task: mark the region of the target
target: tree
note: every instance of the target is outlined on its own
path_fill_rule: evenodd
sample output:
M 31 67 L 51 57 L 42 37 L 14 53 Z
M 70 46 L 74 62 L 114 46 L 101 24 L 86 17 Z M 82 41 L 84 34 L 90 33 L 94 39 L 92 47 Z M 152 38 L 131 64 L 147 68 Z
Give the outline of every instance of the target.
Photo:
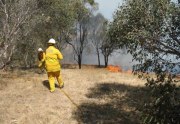
M 0 24 L 1 27 L 0 32 L 1 37 L 0 42 L 0 69 L 4 68 L 11 62 L 12 56 L 16 48 L 16 46 L 18 39 L 22 36 L 20 35 L 19 35 L 21 28 L 32 16 L 36 11 L 36 1 L 34 0 L 19 0 L 15 1 L 11 0 L 0 0 L 0 17 L 1 15 Z
M 105 34 L 107 24 L 106 26 L 105 24 L 106 20 L 107 21 L 103 16 L 103 15 L 99 13 L 95 16 L 92 16 L 91 21 L 91 28 L 90 26 L 91 33 L 90 38 L 92 42 L 92 44 L 95 49 L 97 55 L 98 61 L 98 65 L 100 68 L 101 63 L 100 65 L 100 55 L 101 51 L 100 49 L 102 46 L 103 41 L 105 37 L 104 32 Z
M 117 49 L 118 49 L 117 44 L 116 43 L 111 41 L 110 36 L 110 28 L 108 22 L 105 22 L 104 25 L 106 28 L 104 31 L 103 35 L 104 35 L 102 43 L 100 48 L 104 57 L 105 67 L 109 66 L 108 65 L 109 60 L 109 56 Z
M 178 112 L 180 107 L 180 104 L 177 98 L 178 89 L 176 87 L 176 83 L 173 79 L 175 75 L 175 68 L 179 65 L 180 51 L 180 43 L 179 39 L 180 29 L 179 17 L 180 11 L 179 6 L 173 3 L 168 0 L 146 0 L 148 1 L 140 0 L 128 0 L 124 5 L 119 8 L 115 15 L 114 20 L 111 26 L 111 41 L 118 44 L 121 49 L 124 45 L 133 56 L 134 60 L 139 61 L 139 64 L 134 66 L 134 71 L 136 71 L 145 73 L 154 72 L 156 75 L 156 79 L 151 76 L 146 76 L 147 80 L 146 86 L 151 89 L 151 100 L 146 102 L 144 109 L 144 123 L 179 123 L 179 116 Z M 139 76 L 143 76 L 142 73 L 139 73 Z M 173 57 L 176 60 L 172 60 Z
M 76 15 L 76 11 L 74 9 L 75 0 L 50 0 L 52 1 L 46 0 L 39 0 L 38 3 L 38 7 L 39 7 L 41 11 L 40 13 L 44 16 L 42 17 L 44 21 L 39 25 L 37 30 L 39 37 L 42 41 L 46 41 L 44 43 L 45 46 L 47 41 L 47 40 L 51 38 L 55 38 L 57 40 L 57 44 L 56 44 L 59 49 L 62 50 L 66 47 L 67 43 L 66 40 L 69 40 L 69 32 L 72 28 L 74 25 Z M 42 31 L 43 29 L 43 33 Z
M 38 25 L 38 24 L 42 22 L 39 16 L 39 14 L 35 14 L 27 23 L 22 26 L 21 27 L 21 31 L 20 29 L 19 35 L 21 35 L 21 37 L 17 40 L 18 44 L 16 45 L 16 49 L 12 57 L 12 63 L 10 64 L 17 66 L 26 67 L 24 68 L 29 68 L 33 67 L 36 63 L 37 57 L 37 49 L 41 46 L 42 46 L 41 42 L 38 40 L 36 32 L 35 32 Z
M 113 53 L 115 49 L 118 49 L 114 46 L 116 45 L 112 43 L 108 37 L 106 37 L 103 41 L 102 43 L 101 50 L 104 57 L 104 59 L 105 65 L 103 66 L 107 67 L 108 65 L 109 60 L 109 56 Z
M 17 66 L 30 67 L 31 67 L 35 65 L 37 60 L 37 49 L 40 47 L 44 49 L 47 47 L 47 43 L 48 39 L 53 38 L 55 38 L 57 42 L 56 45 L 58 49 L 63 50 L 66 46 L 67 45 L 66 40 L 69 40 L 67 34 L 67 33 L 71 27 L 72 29 L 73 23 L 74 25 L 75 15 L 73 9 L 68 9 L 73 7 L 73 5 L 72 0 L 50 0 L 52 1 L 46 0 L 38 0 L 37 3 L 38 9 L 37 11 L 27 23 L 21 27 L 21 29 L 20 33 L 21 37 L 18 42 L 17 46 L 17 50 L 16 50 L 14 55 L 13 56 L 13 61 L 19 65 Z M 24 53 L 23 55 L 22 57 L 22 53 Z
M 90 1 L 82 0 L 84 1 L 76 1 L 75 4 L 74 8 L 76 13 L 76 18 L 75 27 L 73 31 L 73 33 L 71 33 L 71 41 L 65 41 L 70 45 L 71 45 L 74 51 L 74 58 L 77 62 L 79 66 L 79 69 L 81 69 L 82 60 L 82 56 L 84 49 L 86 46 L 88 42 L 87 35 L 88 37 L 89 20 L 91 13 L 90 9 L 86 8 L 86 4 L 92 5 L 95 4 L 94 2 Z

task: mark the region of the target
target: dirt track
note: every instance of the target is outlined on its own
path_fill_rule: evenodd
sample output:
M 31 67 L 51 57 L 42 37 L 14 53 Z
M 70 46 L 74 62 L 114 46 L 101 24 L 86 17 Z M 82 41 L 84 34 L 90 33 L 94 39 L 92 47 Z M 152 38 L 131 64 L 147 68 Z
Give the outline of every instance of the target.
M 144 81 L 139 80 L 137 77 L 124 73 L 115 73 L 109 72 L 104 69 L 84 69 L 80 70 L 76 69 L 63 69 L 62 72 L 62 76 L 65 83 L 64 92 L 68 94 L 69 98 L 57 87 L 55 93 L 50 93 L 48 87 L 47 74 L 37 74 L 34 70 L 28 71 L 17 71 L 10 74 L 4 72 L 0 72 L 0 124 L 65 124 L 94 123 L 113 123 L 132 124 L 139 123 L 139 107 L 144 97 L 142 88 L 143 90 Z M 74 105 L 77 104 L 78 108 Z

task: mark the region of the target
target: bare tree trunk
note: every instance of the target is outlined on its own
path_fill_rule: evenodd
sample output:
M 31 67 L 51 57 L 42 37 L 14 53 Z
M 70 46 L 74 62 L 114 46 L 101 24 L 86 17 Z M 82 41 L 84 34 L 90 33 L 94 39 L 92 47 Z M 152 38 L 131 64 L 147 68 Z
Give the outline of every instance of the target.
M 28 66 L 28 62 L 27 61 L 28 57 L 28 53 L 26 53 L 25 57 L 24 55 L 24 60 L 25 68 L 29 67 Z
M 81 69 L 82 59 L 81 55 L 78 55 L 78 61 L 79 69 Z
M 104 56 L 105 63 L 105 67 L 109 66 L 108 65 L 108 56 Z
M 100 64 L 100 56 L 99 49 L 97 49 L 98 62 L 98 67 L 102 66 Z
M 5 70 L 8 65 L 9 65 L 12 59 L 12 56 L 15 48 L 15 46 L 12 46 L 12 48 L 10 48 L 10 45 L 9 46 L 7 46 L 6 51 L 5 50 L 3 54 L 4 54 L 4 61 L 2 61 L 3 63 L 2 65 L 0 65 L 0 69 L 2 69 Z M 8 50 L 9 50 L 9 53 L 8 53 Z M 3 56 L 1 55 L 0 57 Z M 9 49 L 10 49 L 10 50 Z M 3 58 L 3 57 L 2 58 Z
M 108 65 L 109 56 L 106 52 L 104 55 L 104 57 L 105 67 L 109 66 Z

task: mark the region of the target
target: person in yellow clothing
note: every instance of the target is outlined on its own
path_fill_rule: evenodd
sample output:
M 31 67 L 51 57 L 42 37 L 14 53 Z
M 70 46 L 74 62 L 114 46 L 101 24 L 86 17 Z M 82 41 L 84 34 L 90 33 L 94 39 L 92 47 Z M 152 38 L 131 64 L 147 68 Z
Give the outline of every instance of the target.
M 59 84 L 59 87 L 62 88 L 64 87 L 64 84 L 62 80 L 60 72 L 61 70 L 61 66 L 59 60 L 62 60 L 63 58 L 62 54 L 61 53 L 58 49 L 56 49 L 54 45 L 55 45 L 56 41 L 54 39 L 50 39 L 48 42 L 48 48 L 46 50 L 45 55 L 46 53 L 45 58 L 45 65 L 48 77 L 50 88 L 50 92 L 56 91 L 55 90 L 55 78 L 56 78 Z
M 39 61 L 38 66 L 41 70 L 42 72 L 45 67 L 45 54 L 43 50 L 41 49 L 43 48 L 39 48 L 38 51 L 38 59 Z

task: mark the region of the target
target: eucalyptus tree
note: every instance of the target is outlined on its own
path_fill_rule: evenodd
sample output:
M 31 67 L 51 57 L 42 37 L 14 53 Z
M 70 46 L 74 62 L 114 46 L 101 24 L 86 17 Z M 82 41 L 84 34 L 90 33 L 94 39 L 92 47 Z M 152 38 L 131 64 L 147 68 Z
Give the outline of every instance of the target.
M 40 37 L 38 38 L 40 39 L 44 42 L 43 44 L 45 45 L 46 40 L 52 37 L 56 39 L 58 41 L 57 43 L 57 47 L 62 50 L 66 47 L 67 44 L 71 45 L 73 49 L 74 53 L 74 59 L 78 62 L 79 66 L 79 68 L 81 68 L 82 54 L 85 47 L 87 43 L 87 39 L 89 22 L 89 18 L 91 14 L 91 10 L 89 10 L 93 7 L 90 5 L 95 5 L 94 0 L 50 0 L 52 1 L 46 0 L 39 0 L 38 5 L 40 9 L 41 7 L 41 12 L 43 15 L 44 19 L 44 23 L 40 23 L 42 24 L 37 27 L 39 27 L 37 31 Z M 43 33 L 42 30 L 42 26 L 43 28 Z
M 152 89 L 150 93 L 151 97 L 149 101 L 146 101 L 144 108 L 144 123 L 179 123 L 179 112 L 178 114 L 180 102 L 178 99 L 178 95 L 179 89 L 176 88 L 176 83 L 173 79 L 175 75 L 175 68 L 179 65 L 180 51 L 180 41 L 179 37 L 180 33 L 180 15 L 179 17 L 180 11 L 179 4 L 175 4 L 169 0 L 127 0 L 123 6 L 119 7 L 115 15 L 114 20 L 111 26 L 110 30 L 111 41 L 117 43 L 120 48 L 125 46 L 128 50 L 133 56 L 134 60 L 139 61 L 140 64 L 134 66 L 134 71 L 146 73 L 153 72 L 156 74 L 156 79 L 151 76 L 146 76 L 147 80 L 146 86 Z M 142 74 L 138 76 L 143 76 Z
M 11 0 L 0 0 L 0 17 L 1 15 L 0 22 L 0 45 L 0 69 L 5 68 L 11 61 L 13 54 L 15 51 L 17 47 L 16 47 L 18 43 L 19 38 L 21 38 L 20 31 L 21 31 L 21 27 L 29 21 L 29 19 L 31 19 L 33 14 L 36 13 L 37 8 L 37 4 L 35 0 L 15 0 L 17 1 Z
M 91 27 L 90 28 L 90 32 L 91 32 L 89 37 L 96 52 L 98 60 L 98 65 L 100 68 L 101 63 L 100 62 L 100 56 L 102 44 L 105 39 L 106 26 L 108 25 L 105 25 L 106 21 L 107 21 L 102 14 L 98 13 L 96 16 L 92 16 L 92 18 L 90 20 Z
M 73 0 L 50 0 L 52 1 L 46 0 L 39 0 L 38 2 L 38 6 L 40 10 L 40 14 L 42 15 L 43 22 L 37 26 L 37 32 L 39 36 L 39 38 L 45 46 L 49 38 L 55 38 L 57 42 L 57 47 L 61 50 L 63 50 L 66 46 L 67 45 L 66 40 L 69 40 L 69 31 L 73 28 L 75 20 L 76 15 L 76 11 L 74 9 L 75 1 Z
M 102 53 L 104 57 L 104 66 L 107 67 L 109 62 L 109 57 L 113 54 L 111 53 L 116 52 L 114 51 L 118 49 L 118 48 L 116 43 L 111 41 L 110 34 L 109 25 L 106 21 L 105 26 L 106 24 L 106 29 L 103 34 L 104 35 L 101 46 L 100 48 Z
M 38 7 L 37 13 L 33 15 L 32 19 L 25 25 L 22 27 L 21 36 L 22 36 L 19 42 L 17 51 L 16 52 L 14 58 L 15 60 L 19 60 L 20 66 L 31 67 L 37 63 L 37 50 L 39 46 L 45 50 L 47 47 L 47 41 L 51 38 L 55 38 L 57 42 L 56 45 L 58 49 L 63 50 L 66 46 L 67 45 L 66 40 L 69 40 L 68 31 L 72 28 L 74 24 L 75 16 L 73 8 L 74 5 L 73 0 L 50 0 L 52 1 L 46 0 L 38 0 L 37 3 L 37 9 Z M 28 29 L 28 33 L 27 35 L 25 30 L 24 32 L 24 29 Z M 22 57 L 21 54 L 23 51 L 24 55 Z M 22 59 L 19 58 L 20 55 Z
M 88 39 L 89 31 L 88 31 L 90 24 L 89 26 L 90 20 L 89 22 L 91 14 L 92 16 L 92 11 L 96 5 L 96 3 L 92 0 L 78 0 L 80 1 L 75 1 L 74 8 L 75 15 L 75 19 L 74 28 L 69 32 L 69 36 L 68 34 L 70 40 L 66 40 L 67 43 L 72 46 L 74 53 L 74 58 L 77 62 L 79 66 L 79 69 L 81 69 L 82 61 L 82 55 L 84 51 L 84 49 L 87 45 L 88 43 Z

